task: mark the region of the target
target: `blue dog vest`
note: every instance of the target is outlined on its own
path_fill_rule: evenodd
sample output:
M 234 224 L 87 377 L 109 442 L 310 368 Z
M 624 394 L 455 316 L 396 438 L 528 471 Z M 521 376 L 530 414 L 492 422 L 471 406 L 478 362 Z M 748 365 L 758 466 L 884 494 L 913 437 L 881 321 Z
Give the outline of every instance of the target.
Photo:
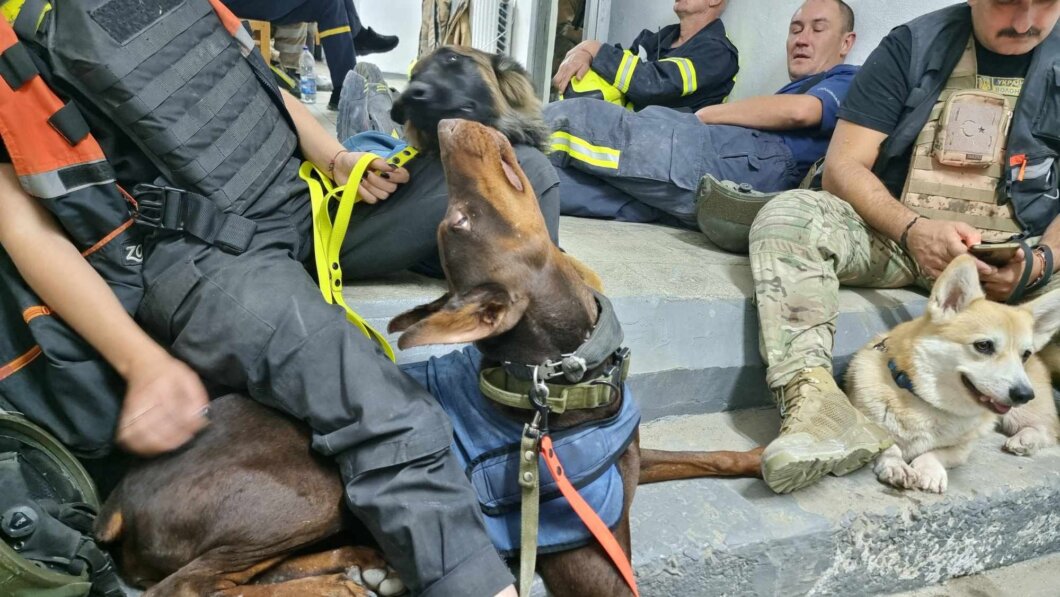
M 519 442 L 523 429 L 523 424 L 501 415 L 479 389 L 479 367 L 482 354 L 472 347 L 428 360 L 401 367 L 436 398 L 450 417 L 454 431 L 452 449 L 471 481 L 479 500 L 489 537 L 503 557 L 510 557 L 518 552 L 520 541 L 520 487 L 517 480 L 519 463 Z M 605 523 L 613 529 L 621 516 L 624 494 L 621 477 L 616 462 L 632 439 L 640 420 L 640 414 L 628 387 L 624 385 L 624 399 L 619 412 L 611 418 L 551 433 L 556 451 L 569 479 Z M 540 554 L 561 551 L 581 546 L 591 541 L 591 535 L 561 494 L 543 462 L 538 462 L 541 484 L 540 524 L 538 542 Z

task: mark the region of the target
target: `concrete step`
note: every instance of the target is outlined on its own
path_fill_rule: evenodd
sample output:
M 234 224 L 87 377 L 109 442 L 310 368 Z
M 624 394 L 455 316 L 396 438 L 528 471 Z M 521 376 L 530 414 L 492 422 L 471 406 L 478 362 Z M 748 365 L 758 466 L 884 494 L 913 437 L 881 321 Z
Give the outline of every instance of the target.
M 717 412 L 771 404 L 759 355 L 757 314 L 751 300 L 752 284 L 748 258 L 719 250 L 697 232 L 650 225 L 611 222 L 564 217 L 561 223 L 561 246 L 598 272 L 622 322 L 627 344 L 633 352 L 631 384 L 641 403 L 645 420 L 664 416 Z M 841 370 L 852 354 L 872 336 L 922 312 L 925 296 L 909 290 L 842 290 L 835 348 L 836 364 Z M 384 330 L 390 318 L 408 308 L 433 300 L 445 292 L 445 283 L 410 274 L 402 274 L 380 282 L 347 284 L 347 300 L 376 327 Z M 449 351 L 452 347 L 431 347 L 402 352 L 399 361 L 409 362 Z
M 867 467 L 842 478 L 829 477 L 811 487 L 790 495 L 776 496 L 758 479 L 701 479 L 639 487 L 633 507 L 633 558 L 643 596 L 696 596 L 741 595 L 766 596 L 885 594 L 909 590 L 1060 551 L 1060 449 L 1054 448 L 1027 459 L 1001 452 L 1003 436 L 995 434 L 980 440 L 967 465 L 950 471 L 948 492 L 943 495 L 899 491 L 879 483 Z M 659 419 L 641 427 L 642 446 L 667 449 L 743 449 L 767 442 L 775 435 L 779 422 L 774 408 Z M 1054 582 L 1051 595 L 1060 594 Z

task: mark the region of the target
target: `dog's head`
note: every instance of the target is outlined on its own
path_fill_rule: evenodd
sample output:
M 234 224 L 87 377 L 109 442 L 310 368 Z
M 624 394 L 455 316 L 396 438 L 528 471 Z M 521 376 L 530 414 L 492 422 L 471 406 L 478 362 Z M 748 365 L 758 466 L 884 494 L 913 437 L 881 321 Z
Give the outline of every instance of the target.
M 544 149 L 548 142 L 549 130 L 543 119 L 541 104 L 535 93 L 528 74 L 524 68 L 511 58 L 500 54 L 490 54 L 467 47 L 445 46 L 434 51 L 420 60 L 412 70 L 408 86 L 394 103 L 391 114 L 394 121 L 406 125 L 406 136 L 413 145 L 423 150 L 433 150 L 437 145 L 437 125 L 445 118 L 459 118 L 486 124 L 500 131 L 513 143 L 529 145 Z
M 974 260 L 971 256 L 962 256 L 952 262 L 935 283 L 924 315 L 925 323 L 915 338 L 911 357 L 916 374 L 916 387 L 921 397 L 938 407 L 959 414 L 972 415 L 986 408 L 1001 414 L 1034 398 L 1034 390 L 1024 364 L 1048 342 L 1060 328 L 1060 291 L 1054 291 L 1022 306 L 1010 306 L 987 300 L 982 292 Z
M 599 287 L 599 278 L 562 252 L 551 242 L 535 194 L 506 137 L 494 129 L 466 120 L 443 120 L 438 127 L 440 147 L 449 193 L 448 211 L 438 230 L 440 254 L 450 291 L 436 301 L 416 308 L 393 319 L 389 327 L 390 332 L 405 331 L 398 342 L 401 349 L 426 344 L 474 342 L 491 359 L 530 363 L 575 350 L 595 324 L 597 307 L 588 285 Z

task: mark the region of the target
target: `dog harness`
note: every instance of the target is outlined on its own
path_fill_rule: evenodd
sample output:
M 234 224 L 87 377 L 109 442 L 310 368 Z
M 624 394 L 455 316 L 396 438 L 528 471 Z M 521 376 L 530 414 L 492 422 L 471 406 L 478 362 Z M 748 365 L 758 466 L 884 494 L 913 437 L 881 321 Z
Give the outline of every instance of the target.
M 629 366 L 629 350 L 615 348 L 622 343 L 621 329 L 607 298 L 596 294 L 600 312 L 596 329 L 577 351 L 535 366 L 506 362 L 500 367 L 478 370 L 482 355 L 473 347 L 423 362 L 402 367 L 434 395 L 451 419 L 454 431 L 453 451 L 464 466 L 479 499 L 488 533 L 497 549 L 507 558 L 520 553 L 520 594 L 527 594 L 534 574 L 537 552 L 548 553 L 580 547 L 597 538 L 636 595 L 637 591 L 629 560 L 609 530 L 619 523 L 624 503 L 623 480 L 616 463 L 633 439 L 640 421 L 640 412 L 624 380 Z M 569 428 L 549 430 L 548 414 L 605 406 L 621 399 L 619 411 L 610 417 Z M 525 425 L 501 414 L 490 402 L 535 412 L 532 423 Z M 605 367 L 597 378 L 583 380 L 586 372 Z M 568 384 L 554 383 L 564 377 Z
M 899 388 L 911 392 L 915 397 L 916 393 L 911 378 L 903 371 L 899 369 L 893 358 L 889 358 L 887 365 L 893 381 Z M 882 352 L 887 352 L 886 342 L 888 338 L 885 338 L 873 346 L 873 349 Z

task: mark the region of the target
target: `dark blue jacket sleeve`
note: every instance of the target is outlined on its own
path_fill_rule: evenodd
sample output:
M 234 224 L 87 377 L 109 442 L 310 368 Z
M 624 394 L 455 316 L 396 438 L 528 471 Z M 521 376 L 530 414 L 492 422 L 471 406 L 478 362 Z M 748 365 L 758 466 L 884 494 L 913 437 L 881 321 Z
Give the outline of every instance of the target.
M 636 106 L 655 105 L 668 105 L 683 97 L 694 94 L 701 88 L 715 88 L 730 85 L 738 67 L 736 58 L 729 47 L 720 40 L 708 38 L 701 40 L 693 40 L 669 52 L 668 56 L 657 61 L 641 60 L 634 52 L 615 45 L 603 45 L 591 65 L 594 71 L 625 94 Z M 650 39 L 645 41 L 643 32 L 638 38 L 638 42 L 652 43 Z
M 809 89 L 805 94 L 818 98 L 822 103 L 822 119 L 818 129 L 820 133 L 830 134 L 834 131 L 838 118 L 838 114 L 852 82 L 854 73 L 843 73 L 826 79 Z

